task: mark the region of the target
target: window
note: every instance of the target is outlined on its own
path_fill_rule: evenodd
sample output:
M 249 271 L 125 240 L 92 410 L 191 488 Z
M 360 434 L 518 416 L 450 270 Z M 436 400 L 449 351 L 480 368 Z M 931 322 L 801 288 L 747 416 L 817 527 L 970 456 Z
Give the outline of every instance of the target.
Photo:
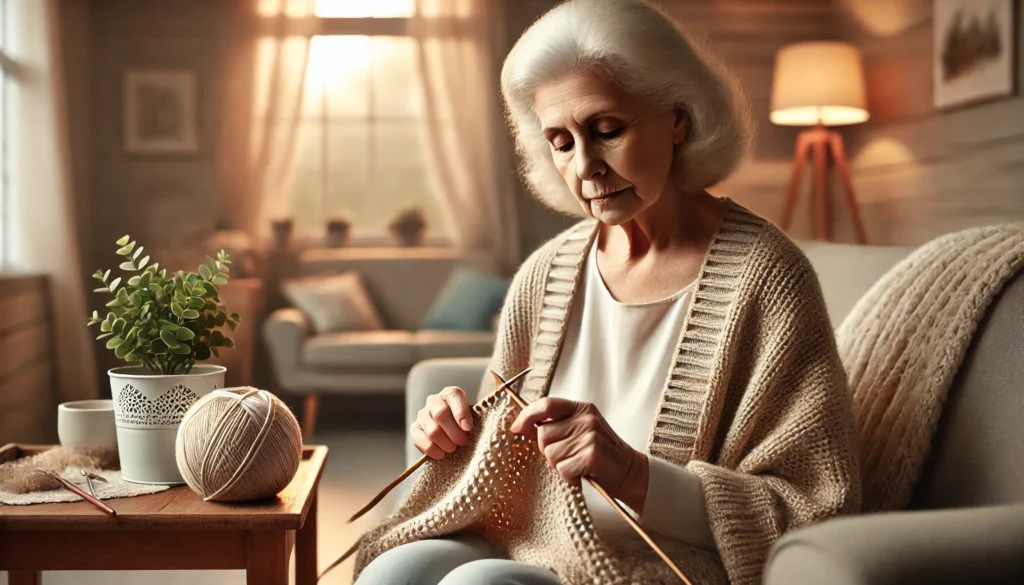
M 426 215 L 428 240 L 437 243 L 447 240 L 427 161 L 426 122 L 417 40 L 404 34 L 406 19 L 415 14 L 415 0 L 316 0 L 314 14 L 319 32 L 343 31 L 347 34 L 319 34 L 310 39 L 302 101 L 299 111 L 291 169 L 280 213 L 292 217 L 295 237 L 313 242 L 323 239 L 328 221 L 340 216 L 351 220 L 351 236 L 355 244 L 376 244 L 392 242 L 387 226 L 400 211 L 417 207 Z M 257 77 L 270 68 L 260 65 L 273 57 L 275 38 L 257 48 Z M 273 0 L 262 0 L 263 14 L 275 14 L 281 5 Z M 258 95 L 255 113 L 258 121 L 266 113 Z M 285 15 L 302 18 L 302 13 L 289 14 L 294 2 L 284 6 Z

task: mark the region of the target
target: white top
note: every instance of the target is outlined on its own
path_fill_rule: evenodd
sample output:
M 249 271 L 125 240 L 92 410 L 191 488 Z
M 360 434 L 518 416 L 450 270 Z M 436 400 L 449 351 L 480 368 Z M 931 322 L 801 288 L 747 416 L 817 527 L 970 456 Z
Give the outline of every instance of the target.
M 577 292 L 570 314 L 564 343 L 551 384 L 549 396 L 593 403 L 616 433 L 634 449 L 647 453 L 653 430 L 653 424 L 683 327 L 695 282 L 664 299 L 645 303 L 623 303 L 615 300 L 607 288 L 597 266 L 597 238 L 584 263 L 581 288 Z M 714 550 L 699 476 L 649 455 L 648 489 L 643 518 L 638 519 L 645 528 L 662 535 Z M 584 496 L 596 528 L 605 537 L 618 541 L 641 540 L 603 497 L 583 481 Z

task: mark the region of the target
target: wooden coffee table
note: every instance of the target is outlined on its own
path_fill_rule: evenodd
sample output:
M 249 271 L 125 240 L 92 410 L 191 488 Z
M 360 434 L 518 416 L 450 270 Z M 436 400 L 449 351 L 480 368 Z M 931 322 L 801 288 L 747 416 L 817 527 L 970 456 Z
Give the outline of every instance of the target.
M 328 451 L 326 446 L 306 446 L 296 477 L 275 499 L 251 503 L 218 504 L 205 502 L 186 486 L 175 487 L 161 493 L 106 501 L 117 511 L 117 517 L 109 517 L 86 502 L 0 507 L 0 571 L 9 570 L 9 585 L 39 585 L 39 570 L 184 570 L 245 569 L 249 585 L 287 585 L 290 553 L 296 549 L 296 585 L 315 585 L 317 577 L 317 490 Z M 0 449 L 0 462 L 34 454 L 49 447 L 8 445 Z

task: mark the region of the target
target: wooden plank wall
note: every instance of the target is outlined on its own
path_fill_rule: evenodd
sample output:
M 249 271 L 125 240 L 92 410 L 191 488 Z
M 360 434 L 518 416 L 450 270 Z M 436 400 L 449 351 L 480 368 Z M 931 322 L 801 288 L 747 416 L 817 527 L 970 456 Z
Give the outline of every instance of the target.
M 917 245 L 948 232 L 975 226 L 1024 219 L 1024 95 L 1020 90 L 1024 77 L 1024 5 L 1017 0 L 1017 93 L 1010 97 L 939 112 L 932 105 L 932 0 L 835 0 L 841 35 L 858 45 L 864 53 L 871 121 L 848 132 L 854 183 L 872 243 Z M 844 215 L 836 218 L 841 237 L 853 239 Z
M 39 443 L 56 440 L 56 396 L 53 381 L 50 324 L 47 306 L 47 287 L 45 278 L 40 276 L 1 276 L 0 281 L 0 444 L 15 442 Z

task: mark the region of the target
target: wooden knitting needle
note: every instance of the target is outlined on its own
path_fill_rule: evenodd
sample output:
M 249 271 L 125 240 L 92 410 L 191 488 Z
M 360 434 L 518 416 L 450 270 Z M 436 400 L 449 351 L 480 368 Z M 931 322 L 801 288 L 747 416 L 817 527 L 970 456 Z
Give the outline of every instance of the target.
M 424 464 L 430 458 L 424 454 L 422 457 L 391 482 L 365 506 L 354 514 L 348 521 L 350 523 L 361 517 L 382 500 L 387 494 Z M 532 368 L 527 368 L 513 377 L 507 382 L 502 382 L 494 392 L 476 404 L 475 407 L 483 405 L 489 399 L 501 391 L 506 389 L 532 370 Z
M 116 516 L 116 511 L 112 508 L 97 498 L 94 497 L 69 481 L 65 479 L 55 472 L 50 473 L 67 489 L 78 495 L 98 509 L 112 517 Z
M 615 508 L 622 517 L 662 559 L 686 585 L 693 585 L 686 575 L 656 543 L 625 509 L 622 505 L 592 478 L 584 476 L 585 480 L 605 499 Z M 490 371 L 499 387 L 504 389 L 510 398 L 514 402 L 522 409 L 527 408 L 527 403 L 512 390 L 496 372 Z M 538 423 L 539 426 L 544 423 Z

